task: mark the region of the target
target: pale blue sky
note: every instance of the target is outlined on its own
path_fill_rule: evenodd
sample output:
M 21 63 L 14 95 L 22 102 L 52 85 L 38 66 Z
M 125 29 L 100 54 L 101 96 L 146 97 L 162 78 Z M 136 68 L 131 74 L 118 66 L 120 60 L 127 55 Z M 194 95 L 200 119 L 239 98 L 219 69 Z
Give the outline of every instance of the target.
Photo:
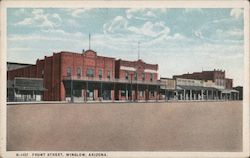
M 137 60 L 138 47 L 137 42 L 140 41 L 140 54 L 143 61 L 151 63 L 159 63 L 159 75 L 162 77 L 172 77 L 172 75 L 204 70 L 222 69 L 226 71 L 226 76 L 234 79 L 234 86 L 243 85 L 244 64 L 243 61 L 244 56 L 243 9 L 238 8 L 216 9 L 145 9 L 93 9 L 79 8 L 75 9 L 37 8 L 9 8 L 7 11 L 8 28 L 7 32 L 8 44 L 7 61 L 27 63 L 35 63 L 37 58 L 43 59 L 45 55 L 50 56 L 53 52 L 57 52 L 65 50 L 68 51 L 80 52 L 84 49 L 88 49 L 88 33 L 92 34 L 91 49 L 95 50 L 99 55 L 108 56 L 130 60 Z

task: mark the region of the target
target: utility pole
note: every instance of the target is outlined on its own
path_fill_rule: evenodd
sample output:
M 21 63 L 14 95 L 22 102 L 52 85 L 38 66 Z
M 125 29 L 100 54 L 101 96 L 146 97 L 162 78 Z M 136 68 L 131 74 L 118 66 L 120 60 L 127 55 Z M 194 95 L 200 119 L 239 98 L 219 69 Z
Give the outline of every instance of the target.
M 89 32 L 89 51 L 91 47 L 91 34 Z
M 70 78 L 71 84 L 71 102 L 73 102 L 73 79 L 71 74 Z
M 140 42 L 138 40 L 138 61 L 140 58 Z
M 130 90 L 131 93 L 130 94 L 131 99 L 130 97 L 131 103 L 133 99 L 132 90 L 132 83 L 133 85 L 132 81 L 132 77 L 133 75 L 131 73 L 131 77 Z

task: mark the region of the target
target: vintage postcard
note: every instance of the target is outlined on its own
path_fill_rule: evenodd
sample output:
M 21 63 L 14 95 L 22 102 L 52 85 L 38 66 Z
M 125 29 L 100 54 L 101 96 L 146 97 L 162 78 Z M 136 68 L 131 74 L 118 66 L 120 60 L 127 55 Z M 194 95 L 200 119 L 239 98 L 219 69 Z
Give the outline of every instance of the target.
M 1 157 L 8 157 L 121 157 L 249 157 L 249 2 L 244 1 L 103 1 L 1 1 L 1 132 Z

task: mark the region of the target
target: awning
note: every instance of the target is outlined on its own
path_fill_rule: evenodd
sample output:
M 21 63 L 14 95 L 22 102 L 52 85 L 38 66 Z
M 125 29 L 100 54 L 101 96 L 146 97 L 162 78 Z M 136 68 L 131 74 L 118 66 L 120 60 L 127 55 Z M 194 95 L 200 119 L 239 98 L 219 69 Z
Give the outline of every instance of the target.
M 229 93 L 227 94 L 232 93 L 239 93 L 239 91 L 232 89 L 225 89 L 220 92 L 225 93 Z
M 42 87 L 29 87 L 19 86 L 15 86 L 15 89 L 29 91 L 45 91 L 46 89 Z
M 217 89 L 212 87 L 208 87 L 196 86 L 190 86 L 182 85 L 178 85 L 177 88 L 177 90 L 193 90 L 197 91 L 206 90 L 215 91 L 219 89 Z

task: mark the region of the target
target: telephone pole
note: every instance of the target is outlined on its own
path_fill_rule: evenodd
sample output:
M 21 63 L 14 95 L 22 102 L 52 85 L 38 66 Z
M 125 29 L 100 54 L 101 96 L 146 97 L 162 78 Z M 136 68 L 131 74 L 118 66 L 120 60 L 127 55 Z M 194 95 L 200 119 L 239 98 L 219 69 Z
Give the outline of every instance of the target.
M 138 61 L 140 58 L 140 42 L 138 40 Z
M 91 34 L 89 32 L 89 51 L 91 47 Z

